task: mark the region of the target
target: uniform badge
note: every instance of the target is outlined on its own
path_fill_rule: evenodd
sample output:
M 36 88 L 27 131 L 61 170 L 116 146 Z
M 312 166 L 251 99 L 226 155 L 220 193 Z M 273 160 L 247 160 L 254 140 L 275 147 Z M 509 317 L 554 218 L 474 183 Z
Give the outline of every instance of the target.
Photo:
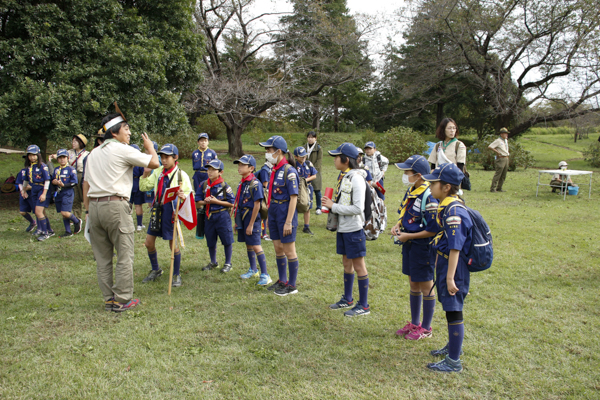
M 430 212 L 435 211 L 437 212 L 438 204 L 434 203 L 427 203 L 426 206 L 426 211 Z
M 284 175 L 284 171 L 280 171 L 278 174 L 277 179 L 282 179 Z
M 462 220 L 461 217 L 457 216 L 451 216 L 447 218 L 446 219 L 446 224 L 451 225 L 456 225 L 461 224 Z
M 228 186 L 226 190 L 227 193 L 231 194 L 232 192 L 232 191 L 231 187 Z
M 288 176 L 288 180 L 295 180 L 296 178 L 296 174 L 292 173 L 289 173 Z

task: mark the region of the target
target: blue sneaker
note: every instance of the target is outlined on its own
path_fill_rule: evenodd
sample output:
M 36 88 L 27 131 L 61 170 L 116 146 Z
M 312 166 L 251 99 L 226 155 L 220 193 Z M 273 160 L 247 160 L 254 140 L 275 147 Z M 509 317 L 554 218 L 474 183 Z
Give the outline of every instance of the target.
M 427 368 L 433 371 L 440 372 L 460 372 L 463 370 L 461 360 L 452 360 L 447 354 L 444 359 L 440 361 L 435 363 L 431 363 L 427 364 Z
M 446 356 L 449 354 L 448 345 L 447 343 L 443 348 L 437 350 L 433 350 L 429 353 L 433 356 Z M 460 355 L 463 355 L 463 351 L 461 348 Z
M 357 304 L 356 306 L 349 310 L 345 312 L 344 311 L 344 316 L 349 317 L 351 317 L 370 314 L 370 307 L 364 308 L 361 304 Z
M 272 281 L 272 280 L 268 274 L 260 274 L 260 278 L 257 284 L 257 285 L 264 286 L 265 286 L 271 283 Z
M 245 273 L 241 275 L 240 276 L 241 279 L 249 279 L 253 277 L 259 277 L 260 275 L 260 274 L 257 269 L 256 271 L 255 271 L 250 268 L 249 269 L 246 273 Z

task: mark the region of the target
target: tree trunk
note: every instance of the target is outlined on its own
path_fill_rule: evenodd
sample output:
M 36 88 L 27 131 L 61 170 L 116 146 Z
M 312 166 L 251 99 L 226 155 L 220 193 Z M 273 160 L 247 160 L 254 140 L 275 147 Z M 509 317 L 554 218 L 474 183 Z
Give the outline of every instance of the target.
M 311 109 L 312 113 L 312 129 L 317 132 L 319 131 L 320 127 L 321 114 L 320 113 L 320 103 L 318 99 L 314 99 Z
M 338 98 L 337 94 L 334 94 L 333 103 L 333 112 L 334 116 L 333 123 L 333 128 L 336 133 L 339 131 L 339 109 Z
M 243 128 L 235 124 L 231 128 L 226 126 L 226 130 L 228 142 L 228 152 L 230 156 L 236 158 L 240 157 L 244 154 L 242 145 L 241 136 L 243 132 Z
M 446 103 L 440 102 L 438 103 L 437 104 L 436 123 L 436 128 L 440 125 L 442 120 L 444 117 L 444 104 Z

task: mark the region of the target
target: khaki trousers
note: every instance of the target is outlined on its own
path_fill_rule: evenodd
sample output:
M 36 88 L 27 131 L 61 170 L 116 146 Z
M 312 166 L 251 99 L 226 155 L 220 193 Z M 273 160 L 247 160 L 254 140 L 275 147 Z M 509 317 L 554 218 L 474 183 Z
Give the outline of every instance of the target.
M 96 261 L 98 282 L 105 301 L 114 297 L 116 301 L 125 303 L 132 299 L 133 293 L 134 231 L 135 229 L 131 215 L 132 209 L 128 201 L 113 201 L 97 202 L 90 198 L 89 209 L 90 239 L 92 248 Z M 113 254 L 116 249 L 117 260 L 114 270 L 114 281 L 113 277 Z
M 501 190 L 506 177 L 509 165 L 509 157 L 497 157 L 495 161 L 495 173 L 492 181 L 491 190 Z
M 73 215 L 74 213 L 77 218 L 81 219 L 82 211 L 83 194 L 82 191 L 82 172 L 77 172 L 78 184 L 74 188 L 74 197 L 72 209 Z

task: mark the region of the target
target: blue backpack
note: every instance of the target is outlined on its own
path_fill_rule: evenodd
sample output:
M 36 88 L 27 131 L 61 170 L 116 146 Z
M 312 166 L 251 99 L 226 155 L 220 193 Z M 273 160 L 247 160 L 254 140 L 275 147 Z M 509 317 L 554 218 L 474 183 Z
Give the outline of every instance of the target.
M 470 272 L 477 272 L 486 270 L 491 267 L 493 259 L 493 241 L 490 228 L 479 212 L 461 204 L 454 204 L 449 207 L 460 207 L 466 209 L 473 223 L 472 232 L 472 241 L 468 252 L 464 257 Z

